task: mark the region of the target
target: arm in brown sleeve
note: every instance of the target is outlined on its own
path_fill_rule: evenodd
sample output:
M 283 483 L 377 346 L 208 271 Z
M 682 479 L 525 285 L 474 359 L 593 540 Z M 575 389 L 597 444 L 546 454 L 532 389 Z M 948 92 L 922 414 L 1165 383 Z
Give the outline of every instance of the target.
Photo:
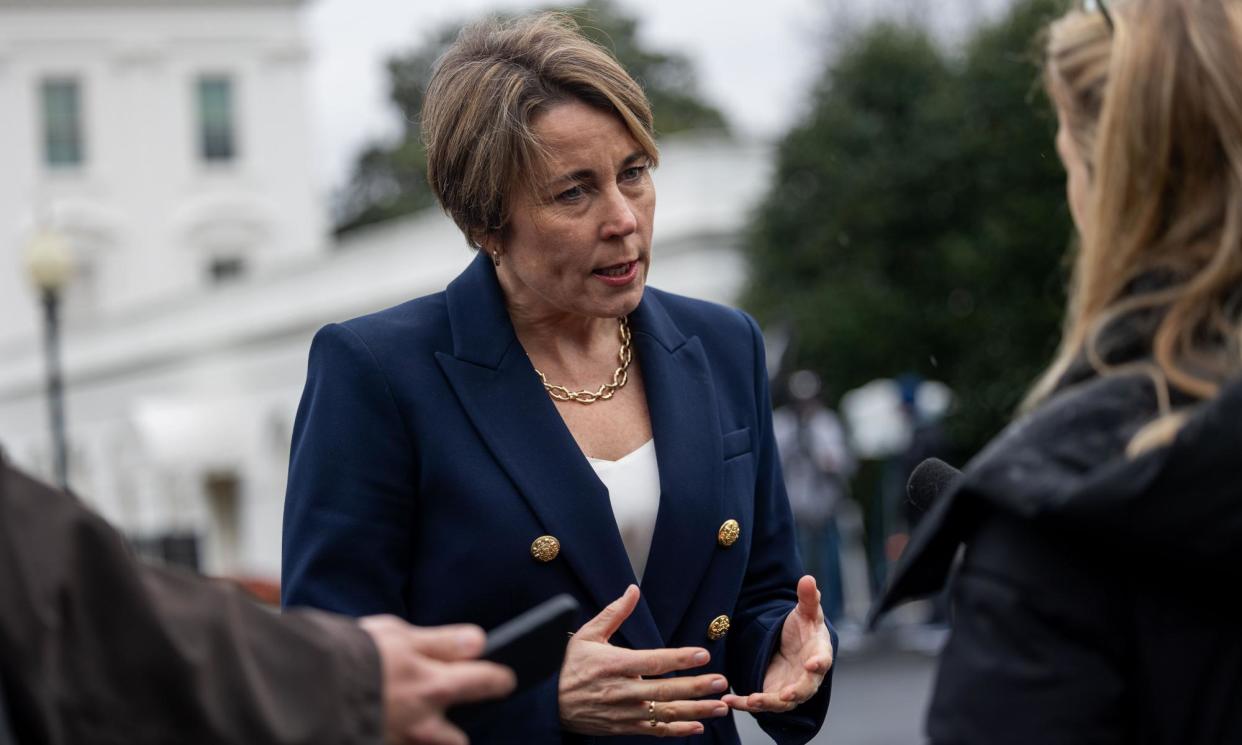
M 279 616 L 251 602 L 238 591 L 189 574 L 146 566 L 135 560 L 120 535 L 77 501 L 0 463 L 0 679 L 13 732 L 19 743 L 216 743 L 337 745 L 380 742 L 382 722 L 379 659 L 370 638 L 348 619 L 310 611 Z

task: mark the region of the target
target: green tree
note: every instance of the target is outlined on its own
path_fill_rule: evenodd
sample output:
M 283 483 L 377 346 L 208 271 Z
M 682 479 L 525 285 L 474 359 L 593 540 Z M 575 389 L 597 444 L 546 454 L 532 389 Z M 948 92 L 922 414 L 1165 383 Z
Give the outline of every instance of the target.
M 1035 41 L 1039 30 L 1063 8 L 1058 0 L 1020 0 L 1002 20 L 976 30 L 962 59 L 950 58 L 921 29 L 885 23 L 866 30 L 843 48 L 815 87 L 812 110 L 779 144 L 773 185 L 757 213 L 746 245 L 753 272 L 744 303 L 763 321 L 787 321 L 796 328 L 795 364 L 820 371 L 836 395 L 875 378 L 910 372 L 945 381 L 957 392 L 959 403 L 952 425 L 960 448 L 971 453 L 1008 420 L 1024 391 L 1053 353 L 1063 299 L 1061 261 L 1070 231 L 1062 176 L 1053 146 L 1054 121 L 1039 89 Z
M 419 115 L 435 62 L 456 37 L 462 26 L 455 24 L 439 29 L 417 47 L 388 59 L 391 103 L 399 110 L 404 127 L 397 142 L 372 142 L 360 153 L 347 186 L 338 194 L 336 202 L 336 231 L 340 234 L 362 226 L 413 212 L 435 204 L 426 180 L 426 161 L 419 130 Z M 728 130 L 723 113 L 698 96 L 696 77 L 690 61 L 682 54 L 651 50 L 639 43 L 639 21 L 616 7 L 611 0 L 590 0 L 585 5 L 568 8 L 548 7 L 572 14 L 587 37 L 612 51 L 621 63 L 645 89 L 655 113 L 657 133 L 663 135 L 694 129 Z

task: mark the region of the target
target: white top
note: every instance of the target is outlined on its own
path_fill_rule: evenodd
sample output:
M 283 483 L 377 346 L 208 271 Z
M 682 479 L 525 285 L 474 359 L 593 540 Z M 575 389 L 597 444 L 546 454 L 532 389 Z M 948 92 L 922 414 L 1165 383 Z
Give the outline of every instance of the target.
M 636 578 L 641 582 L 645 571 L 659 509 L 660 495 L 659 473 L 654 438 L 617 461 L 612 461 L 588 457 L 588 461 L 608 490 L 615 519 Z

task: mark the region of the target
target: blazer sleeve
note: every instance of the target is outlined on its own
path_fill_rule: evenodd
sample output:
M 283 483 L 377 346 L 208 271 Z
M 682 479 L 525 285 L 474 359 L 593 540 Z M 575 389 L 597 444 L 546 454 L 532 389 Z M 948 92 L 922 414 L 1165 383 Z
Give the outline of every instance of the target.
M 385 375 L 364 340 L 347 326 L 332 324 L 318 331 L 311 345 L 306 385 L 295 421 L 284 515 L 282 577 L 282 606 L 304 605 L 355 616 L 386 612 L 409 618 L 407 573 L 415 478 L 414 451 L 405 422 L 399 413 Z
M 772 659 L 778 650 L 784 620 L 797 604 L 796 585 L 802 574 L 802 565 L 797 553 L 793 521 L 781 471 L 772 423 L 772 409 L 762 336 L 754 320 L 743 313 L 750 329 L 753 347 L 755 420 L 758 424 L 753 536 L 750 557 L 729 636 L 729 679 L 738 694 L 745 695 L 762 689 L 764 677 Z M 819 691 L 813 697 L 790 712 L 757 714 L 756 719 L 765 732 L 780 745 L 799 745 L 810 740 L 822 726 L 830 699 L 833 670 L 829 669 Z M 837 646 L 837 634 L 829 627 L 835 657 Z
M 282 617 L 255 604 L 235 588 L 186 573 L 147 566 L 135 560 L 122 537 L 76 499 L 0 465 L 0 677 L 4 682 L 4 704 L 17 741 L 32 743 L 238 743 L 325 745 L 380 742 L 382 722 L 379 659 L 371 639 L 350 620 L 312 611 Z

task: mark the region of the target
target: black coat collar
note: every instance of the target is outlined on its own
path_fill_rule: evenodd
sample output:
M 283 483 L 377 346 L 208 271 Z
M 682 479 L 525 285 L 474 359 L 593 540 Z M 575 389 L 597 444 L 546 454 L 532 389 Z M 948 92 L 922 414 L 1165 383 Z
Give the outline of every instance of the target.
M 1214 400 L 1198 404 L 1173 443 L 1132 458 L 1124 453 L 1130 438 L 1157 413 L 1152 379 L 1141 373 L 1090 378 L 1069 384 L 1037 410 L 1013 423 L 971 462 L 930 508 L 896 567 L 887 590 L 872 609 L 872 621 L 902 601 L 935 593 L 942 587 L 959 548 L 989 511 L 1000 511 L 1052 529 L 1086 530 L 1109 536 L 1122 549 L 1186 565 L 1188 571 L 1242 575 L 1242 378 L 1230 382 Z

